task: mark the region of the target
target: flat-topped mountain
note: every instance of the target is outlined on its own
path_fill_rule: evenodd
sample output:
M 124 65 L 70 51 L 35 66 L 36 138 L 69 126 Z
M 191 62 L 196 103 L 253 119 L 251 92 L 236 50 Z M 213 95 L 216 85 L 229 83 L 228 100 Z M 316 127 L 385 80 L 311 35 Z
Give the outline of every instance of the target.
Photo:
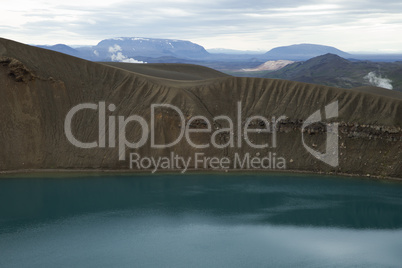
M 138 37 L 131 38 L 125 37 L 127 38 L 115 38 L 103 40 L 93 47 L 94 50 L 99 58 L 108 59 L 113 52 L 117 53 L 120 52 L 128 58 L 139 56 L 146 57 L 154 57 L 154 58 L 166 56 L 170 56 L 180 58 L 193 58 L 191 59 L 204 58 L 210 54 L 201 46 L 189 41 L 166 39 L 142 38 L 136 38 Z
M 274 48 L 264 54 L 264 57 L 271 60 L 291 60 L 295 61 L 306 60 L 318 56 L 330 53 L 346 58 L 350 57 L 351 55 L 336 48 L 329 46 L 320 45 L 312 44 L 297 44 L 295 45 L 285 46 Z
M 61 44 L 50 46 L 37 46 L 43 48 L 44 48 L 89 60 L 98 61 L 134 62 L 137 61 L 136 58 L 155 58 L 168 57 L 180 59 L 202 59 L 211 55 L 201 46 L 189 41 L 170 39 L 142 38 L 137 37 L 122 37 L 118 38 L 113 38 L 102 40 L 95 46 L 86 46 L 74 48 Z

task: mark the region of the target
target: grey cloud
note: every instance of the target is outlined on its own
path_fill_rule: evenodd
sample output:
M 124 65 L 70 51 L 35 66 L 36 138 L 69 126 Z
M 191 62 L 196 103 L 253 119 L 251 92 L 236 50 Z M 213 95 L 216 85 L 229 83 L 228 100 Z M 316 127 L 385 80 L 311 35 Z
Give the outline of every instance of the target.
M 386 14 L 402 14 L 402 4 L 398 1 L 389 1 L 385 3 L 370 1 L 339 1 L 334 3 L 340 7 L 324 12 L 317 10 L 298 10 L 297 8 L 302 6 L 333 5 L 334 1 L 321 1 L 307 0 L 302 2 L 294 0 L 274 1 L 263 1 L 257 0 L 245 1 L 219 0 L 217 1 L 193 1 L 171 2 L 167 1 L 135 2 L 124 1 L 106 8 L 92 7 L 81 8 L 72 7 L 67 4 L 57 6 L 58 14 L 52 14 L 51 10 L 38 9 L 27 12 L 26 17 L 42 18 L 41 20 L 27 23 L 19 30 L 21 34 L 32 35 L 46 35 L 51 36 L 69 32 L 73 33 L 78 37 L 96 39 L 100 40 L 104 38 L 123 36 L 137 36 L 186 39 L 197 39 L 225 35 L 243 35 L 270 36 L 268 38 L 278 38 L 284 35 L 290 36 L 293 32 L 312 31 L 324 31 L 326 26 L 334 25 L 347 27 L 361 23 L 370 23 L 366 21 L 381 16 L 386 23 L 401 25 L 401 21 L 394 17 L 387 18 Z M 66 22 L 58 20 L 63 14 L 63 10 L 70 19 Z M 68 15 L 75 11 L 79 13 L 74 16 Z M 11 29 L 5 31 L 11 33 Z

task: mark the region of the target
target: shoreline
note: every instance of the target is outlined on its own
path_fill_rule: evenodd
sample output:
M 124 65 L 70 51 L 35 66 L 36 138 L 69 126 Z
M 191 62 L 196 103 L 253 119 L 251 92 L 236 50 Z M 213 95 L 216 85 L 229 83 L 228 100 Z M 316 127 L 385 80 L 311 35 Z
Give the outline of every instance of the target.
M 206 169 L 188 169 L 186 173 L 182 173 L 175 170 L 170 170 L 166 169 L 162 172 L 152 173 L 152 169 L 146 170 L 122 169 L 20 169 L 16 170 L 0 171 L 0 179 L 4 179 L 8 174 L 17 177 L 24 175 L 32 176 L 45 174 L 50 175 L 73 175 L 79 176 L 87 174 L 94 176 L 100 174 L 104 175 L 107 174 L 113 175 L 134 174 L 132 175 L 141 174 L 155 175 L 172 174 L 182 175 L 198 173 L 205 174 L 248 174 L 252 173 L 263 174 L 274 174 L 276 173 L 285 174 L 316 175 L 338 177 L 349 177 L 374 180 L 379 181 L 395 181 L 402 182 L 402 178 L 398 177 L 379 176 L 333 172 L 320 172 L 297 170 L 285 170 L 247 169 L 238 170 Z

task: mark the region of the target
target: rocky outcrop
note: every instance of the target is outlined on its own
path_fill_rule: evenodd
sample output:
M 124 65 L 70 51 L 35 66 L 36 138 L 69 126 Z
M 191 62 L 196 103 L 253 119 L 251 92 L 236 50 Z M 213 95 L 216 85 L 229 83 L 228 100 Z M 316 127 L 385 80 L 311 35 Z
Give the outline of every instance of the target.
M 0 57 L 0 65 L 6 69 L 6 71 L 7 75 L 14 79 L 17 82 L 24 82 L 26 83 L 35 79 L 36 77 L 24 64 L 19 61 L 19 60 L 2 56 L 4 57 Z

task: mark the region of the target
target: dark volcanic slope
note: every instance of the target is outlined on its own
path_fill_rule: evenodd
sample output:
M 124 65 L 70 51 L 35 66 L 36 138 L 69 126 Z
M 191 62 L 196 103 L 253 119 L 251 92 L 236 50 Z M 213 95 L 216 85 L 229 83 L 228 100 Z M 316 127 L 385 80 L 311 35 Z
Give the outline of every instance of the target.
M 281 80 L 227 77 L 190 81 L 181 81 L 140 74 L 103 64 L 86 61 L 59 53 L 25 45 L 0 38 L 0 170 L 7 171 L 26 169 L 129 169 L 128 161 L 118 161 L 118 148 L 103 148 L 81 149 L 71 145 L 64 134 L 64 121 L 69 110 L 76 105 L 83 103 L 97 103 L 116 104 L 117 110 L 106 115 L 120 116 L 141 115 L 150 124 L 150 104 L 169 103 L 180 108 L 188 121 L 192 116 L 202 115 L 212 122 L 214 130 L 228 125 L 223 121 L 213 121 L 213 117 L 226 114 L 235 121 L 237 114 L 237 101 L 242 103 L 242 125 L 249 116 L 260 115 L 266 117 L 286 115 L 287 119 L 280 123 L 276 147 L 258 150 L 244 144 L 240 147 L 196 149 L 189 145 L 184 139 L 172 148 L 164 149 L 151 149 L 149 141 L 139 149 L 126 149 L 125 156 L 134 151 L 142 156 L 168 156 L 171 151 L 184 157 L 193 156 L 197 151 L 209 156 L 234 158 L 235 154 L 266 155 L 271 152 L 286 159 L 288 170 L 302 170 L 314 172 L 337 172 L 402 177 L 401 156 L 402 94 L 390 96 L 374 89 L 355 91 Z M 339 101 L 339 117 L 335 120 L 341 122 L 339 143 L 340 165 L 334 168 L 312 157 L 302 145 L 300 125 L 308 116 L 335 100 Z M 98 141 L 98 112 L 90 110 L 76 114 L 73 120 L 73 134 L 83 142 Z M 157 124 L 155 134 L 157 143 L 172 141 L 178 136 L 181 124 L 177 115 L 170 110 L 157 110 L 156 116 Z M 325 134 L 322 127 L 318 126 L 308 131 L 306 142 L 318 150 L 325 148 Z M 141 134 L 139 126 L 132 122 L 126 129 L 128 141 L 138 141 Z M 209 143 L 211 134 L 198 134 L 193 136 L 193 142 L 200 144 Z M 259 134 L 250 134 L 250 139 L 259 144 L 265 143 L 269 137 Z M 221 132 L 216 140 L 224 141 L 228 139 L 229 132 Z M 194 122 L 191 127 L 203 128 L 202 122 Z M 200 68 L 199 78 L 207 70 Z M 235 141 L 240 134 L 234 132 Z M 193 71 L 184 74 L 198 75 Z
M 164 63 L 158 64 L 138 64 L 115 62 L 104 62 L 104 64 L 111 66 L 116 67 L 140 74 L 162 78 L 177 80 L 203 80 L 216 78 L 223 77 L 228 77 L 228 75 L 210 68 L 205 67 L 197 65 L 187 64 Z

